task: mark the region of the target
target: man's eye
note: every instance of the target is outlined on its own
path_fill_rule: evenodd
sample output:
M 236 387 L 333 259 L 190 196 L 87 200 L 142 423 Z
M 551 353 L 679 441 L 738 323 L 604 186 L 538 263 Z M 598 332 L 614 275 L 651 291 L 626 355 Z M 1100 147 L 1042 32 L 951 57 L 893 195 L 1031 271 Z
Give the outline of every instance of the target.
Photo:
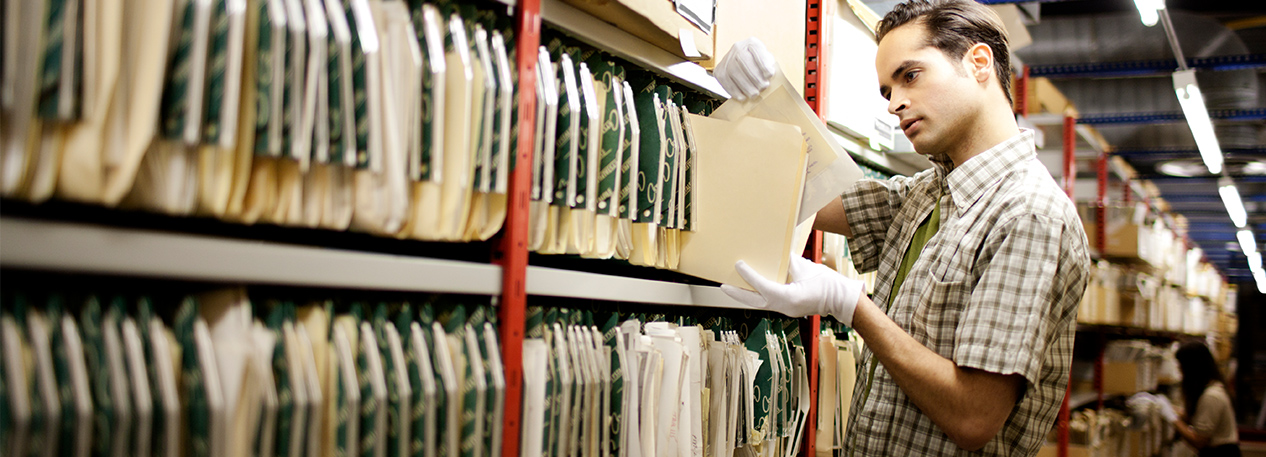
M 906 73 L 905 74 L 905 78 L 906 82 L 910 82 L 914 81 L 917 77 L 919 72 L 917 71 L 911 71 Z

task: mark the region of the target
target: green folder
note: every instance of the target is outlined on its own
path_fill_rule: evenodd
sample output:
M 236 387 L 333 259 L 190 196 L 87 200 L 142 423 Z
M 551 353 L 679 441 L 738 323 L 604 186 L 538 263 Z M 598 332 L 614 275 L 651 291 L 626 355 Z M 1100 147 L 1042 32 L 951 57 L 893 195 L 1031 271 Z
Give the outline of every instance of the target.
M 81 311 L 80 323 L 87 367 L 94 400 L 94 423 L 92 452 L 96 455 L 109 455 L 115 439 L 115 403 L 111 393 L 112 384 L 106 355 L 103 330 L 103 310 L 97 297 L 90 296 Z M 196 438 L 198 431 L 208 432 L 205 413 L 201 417 L 202 421 L 198 421 L 194 414 L 199 411 L 205 412 L 205 397 L 201 397 L 202 403 L 198 403 L 199 397 L 191 391 L 187 391 L 189 415 L 188 420 L 191 440 Z M 186 356 L 186 365 L 192 356 L 193 368 L 183 379 L 186 386 L 200 386 L 201 381 L 200 372 L 197 368 L 196 359 L 191 349 Z M 188 342 L 192 346 L 192 320 L 189 325 Z M 178 311 L 177 318 L 182 316 Z
M 621 88 L 623 95 L 623 112 L 625 128 L 621 136 L 619 145 L 620 155 L 620 168 L 621 182 L 618 190 L 619 194 L 618 215 L 621 219 L 637 220 L 638 190 L 641 181 L 639 181 L 640 143 L 641 134 L 638 122 L 639 117 L 634 96 L 623 68 L 617 67 L 616 76 L 621 82 Z
M 406 366 L 397 364 L 392 351 L 392 346 L 388 336 L 388 327 L 392 327 L 396 324 L 388 319 L 388 305 L 380 302 L 375 309 L 372 323 L 382 363 L 387 389 L 387 455 L 393 457 L 405 455 L 410 437 L 408 433 L 409 428 L 402 423 L 408 422 L 411 426 L 411 416 L 413 391 L 411 385 L 405 385 L 399 382 L 402 376 L 407 382 Z M 400 340 L 402 351 L 405 340 Z
M 210 450 L 211 412 L 207 397 L 205 380 L 199 360 L 194 335 L 194 325 L 198 318 L 198 305 L 193 297 L 186 297 L 176 313 L 175 328 L 176 338 L 182 349 L 182 371 L 181 378 L 186 405 L 185 422 L 187 424 L 188 440 L 186 455 L 197 457 L 209 456 Z M 94 440 L 101 435 L 94 433 Z M 86 328 L 86 324 L 80 328 Z M 90 371 L 94 371 L 90 366 Z
M 411 311 L 402 312 L 396 319 L 409 328 L 409 345 L 406 355 L 410 378 L 410 383 L 413 387 L 412 432 L 410 450 L 410 456 L 417 457 L 435 455 L 437 443 L 436 425 L 437 421 L 436 403 L 442 392 L 437 386 L 437 377 L 433 369 L 430 353 L 431 346 L 430 325 L 414 321 Z M 422 344 L 412 344 L 416 340 Z
M 678 198 L 679 164 L 679 157 L 682 153 L 680 141 L 683 132 L 679 130 L 680 120 L 680 107 L 681 94 L 664 85 L 660 85 L 655 89 L 662 99 L 669 100 L 664 105 L 665 118 L 664 123 L 665 139 L 667 143 L 665 158 L 662 164 L 661 180 L 662 194 L 659 207 L 663 221 L 660 225 L 672 229 L 680 229 L 677 216 L 678 208 L 677 202 Z
M 255 123 L 255 155 L 260 156 L 277 157 L 282 154 L 281 133 L 282 124 L 280 116 L 283 108 L 284 71 L 287 31 L 284 22 L 277 22 L 286 18 L 284 9 L 278 0 L 262 0 L 256 2 L 258 21 L 258 38 L 254 82 L 256 90 Z
M 610 363 L 611 388 L 609 399 L 609 433 L 608 437 L 609 455 L 620 455 L 621 427 L 623 423 L 623 401 L 624 371 L 617 353 L 616 335 L 619 331 L 619 315 L 615 313 L 610 313 L 601 327 L 604 339 L 603 343 L 611 350 Z
M 356 146 L 357 155 L 354 166 L 359 169 L 370 169 L 369 142 L 368 83 L 366 64 L 366 54 L 360 38 L 359 27 L 351 8 L 351 0 L 342 0 L 345 14 L 351 34 L 352 44 L 352 79 L 353 97 L 351 109 L 352 114 L 355 118 Z
M 479 338 L 480 350 L 484 357 L 484 362 L 487 386 L 485 424 L 484 428 L 485 450 L 484 455 L 491 457 L 501 456 L 503 439 L 502 435 L 506 385 L 504 374 L 504 366 L 501 362 L 499 353 L 500 349 L 496 329 L 492 322 L 488 321 L 483 324 L 481 337 Z
M 662 224 L 662 214 L 658 205 L 662 183 L 662 162 L 667 152 L 668 144 L 665 140 L 663 127 L 665 118 L 664 107 L 667 98 L 656 91 L 658 84 L 648 72 L 630 73 L 635 99 L 634 104 L 640 128 L 638 172 L 639 177 L 636 222 Z
M 576 69 L 570 56 L 564 52 L 557 56 L 558 68 L 559 94 L 555 149 L 554 194 L 553 205 L 560 206 L 566 205 L 574 208 L 578 206 L 576 199 L 579 174 L 577 163 L 579 152 L 579 130 L 582 106 L 578 87 Z
M 327 93 L 329 136 L 329 163 L 354 166 L 357 148 L 356 143 L 352 75 L 352 47 L 351 22 L 342 8 L 329 7 L 325 10 L 330 27 L 327 37 L 327 66 L 328 88 Z M 337 31 L 346 27 L 348 32 L 346 48 L 339 38 Z
M 78 5 L 77 0 L 46 0 L 44 36 L 43 37 L 44 48 L 40 73 L 37 82 L 37 113 L 41 118 L 69 120 L 75 113 L 62 111 L 62 92 L 63 52 L 68 37 L 71 41 L 70 46 L 75 46 L 76 39 L 74 26 L 77 19 L 75 15 Z M 64 36 L 67 31 L 73 34 L 69 37 Z M 74 97 L 66 102 L 75 103 Z
M 757 325 L 749 334 L 744 344 L 747 350 L 757 352 L 763 362 L 757 371 L 754 384 L 755 404 L 755 410 L 753 415 L 755 423 L 748 426 L 758 431 L 765 430 L 771 408 L 771 393 L 774 386 L 773 382 L 771 362 L 773 357 L 777 356 L 769 345 L 767 337 L 770 333 L 771 322 L 767 319 L 761 319 Z
M 71 360 L 67 352 L 66 342 L 68 337 L 62 329 L 63 303 L 61 296 L 54 295 L 49 297 L 45 310 L 49 323 L 50 345 L 57 384 L 58 396 L 60 400 L 60 421 L 58 427 L 60 438 L 60 455 L 69 455 L 76 447 L 74 438 L 78 417 L 74 400 L 74 388 L 71 376 Z
M 617 68 L 613 62 L 605 59 L 602 54 L 595 54 L 586 61 L 595 80 L 595 90 L 603 100 L 604 111 L 600 114 L 602 123 L 598 170 L 597 209 L 598 213 L 614 217 L 619 217 L 618 205 L 610 205 L 611 197 L 615 195 L 623 177 L 619 172 L 621 165 L 620 160 L 622 136 L 624 132 L 623 110 L 617 108 L 617 94 L 622 92 L 621 78 L 617 76 Z
M 181 138 L 187 121 L 189 100 L 189 75 L 191 71 L 192 47 L 194 39 L 194 8 L 191 3 L 177 3 L 176 9 L 179 20 L 179 29 L 170 37 L 174 42 L 172 55 L 169 61 L 169 66 L 165 74 L 167 78 L 161 99 L 160 110 L 161 115 L 160 130 L 163 137 L 176 141 Z
M 212 8 L 210 45 L 207 63 L 207 73 L 204 111 L 202 129 L 202 142 L 206 144 L 216 144 L 219 140 L 221 129 L 221 112 L 225 90 L 225 82 L 228 48 L 229 24 L 225 0 L 215 0 Z

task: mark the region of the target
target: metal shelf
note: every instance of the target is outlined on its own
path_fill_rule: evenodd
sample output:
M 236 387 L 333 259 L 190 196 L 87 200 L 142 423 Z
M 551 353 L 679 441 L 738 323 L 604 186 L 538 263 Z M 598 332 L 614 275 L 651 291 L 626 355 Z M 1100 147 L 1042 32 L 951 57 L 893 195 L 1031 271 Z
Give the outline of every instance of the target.
M 526 285 L 528 295 L 590 299 L 653 304 L 742 309 L 754 309 L 730 298 L 717 287 L 676 283 L 535 266 L 528 266 Z
M 1079 332 L 1092 333 L 1101 333 L 1110 336 L 1176 340 L 1188 338 L 1200 338 L 1205 336 L 1202 334 L 1192 334 L 1175 331 L 1159 330 L 1138 327 L 1100 324 L 1090 324 L 1078 323 L 1076 329 Z
M 708 71 L 696 63 L 685 60 L 589 14 L 559 0 L 540 0 L 540 12 L 542 21 L 563 30 L 581 40 L 637 65 L 671 77 L 695 89 L 703 91 L 722 98 L 729 98 L 728 94 Z
M 0 267 L 232 283 L 493 295 L 501 295 L 501 268 L 495 265 L 449 260 L 364 252 L 209 236 L 101 226 L 77 223 L 10 218 L 0 218 Z

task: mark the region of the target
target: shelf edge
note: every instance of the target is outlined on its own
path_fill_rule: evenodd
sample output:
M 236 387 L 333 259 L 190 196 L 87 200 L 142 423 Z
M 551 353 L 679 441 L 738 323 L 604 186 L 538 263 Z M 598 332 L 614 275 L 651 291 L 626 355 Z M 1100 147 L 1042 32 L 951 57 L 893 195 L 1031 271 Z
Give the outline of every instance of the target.
M 280 243 L 62 222 L 9 218 L 0 218 L 0 265 L 5 267 L 80 273 L 134 276 L 214 282 L 489 295 L 501 295 L 501 268 L 495 265 L 458 261 L 284 244 Z

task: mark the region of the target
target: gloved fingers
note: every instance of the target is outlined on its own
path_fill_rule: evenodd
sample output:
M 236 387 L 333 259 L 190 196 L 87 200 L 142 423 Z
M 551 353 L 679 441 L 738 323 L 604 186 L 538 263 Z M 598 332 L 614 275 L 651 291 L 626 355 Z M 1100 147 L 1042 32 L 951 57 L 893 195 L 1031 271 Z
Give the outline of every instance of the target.
M 789 275 L 792 282 L 800 281 L 812 276 L 816 269 L 816 263 L 803 257 L 794 254 L 790 257 L 789 268 Z
M 723 88 L 728 93 L 734 98 L 742 101 L 744 98 L 735 81 L 734 81 L 735 51 L 739 49 L 737 43 L 722 59 L 714 71 L 714 75 Z
M 746 97 L 755 97 L 770 84 L 767 77 L 763 77 L 760 73 L 764 71 L 761 64 L 758 60 L 750 51 L 745 50 L 738 58 L 740 64 L 736 73 L 736 79 L 738 79 Z
M 722 284 L 721 288 L 724 293 L 739 302 L 751 307 L 758 308 L 766 308 L 766 302 L 764 298 L 758 293 L 726 284 Z
M 778 287 L 782 285 L 769 280 L 763 277 L 744 262 L 740 260 L 735 266 L 737 271 L 744 280 L 763 296 L 767 296 L 772 292 L 776 292 Z
M 749 39 L 753 42 L 750 47 L 750 51 L 752 55 L 759 64 L 757 67 L 763 71 L 763 80 L 767 81 L 775 75 L 777 69 L 776 60 L 763 43 L 763 42 L 753 37 Z
M 745 100 L 746 98 L 734 80 L 731 74 L 729 62 L 724 62 L 717 67 L 716 76 L 723 89 L 733 98 L 740 101 Z

